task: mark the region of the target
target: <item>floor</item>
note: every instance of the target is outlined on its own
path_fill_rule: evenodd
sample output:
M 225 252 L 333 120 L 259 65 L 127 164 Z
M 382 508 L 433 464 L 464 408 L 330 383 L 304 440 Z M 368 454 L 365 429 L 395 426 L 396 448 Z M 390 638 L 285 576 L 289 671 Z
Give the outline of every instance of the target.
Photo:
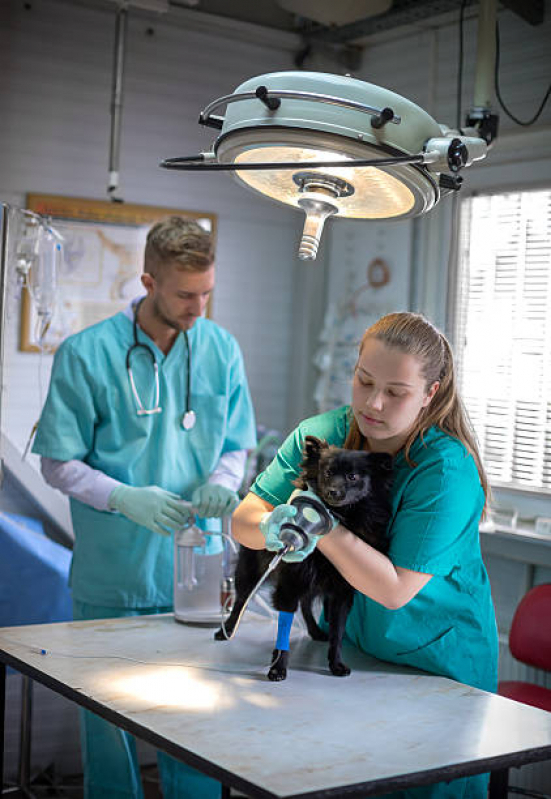
M 64 799 L 83 799 L 82 775 L 60 777 L 48 769 L 31 781 L 30 791 L 22 791 L 11 787 L 0 792 L 0 796 L 6 796 L 10 799 L 41 799 L 45 797 L 64 797 Z M 144 792 L 144 799 L 162 799 L 162 793 L 160 787 L 158 770 L 156 765 L 148 765 L 141 768 L 142 781 Z M 232 791 L 230 799 L 247 799 L 243 795 Z
M 10 788 L 2 790 L 2 795 L 15 799 L 22 797 L 35 797 L 39 799 L 43 797 L 63 797 L 67 799 L 82 799 L 83 795 L 82 780 L 82 775 L 62 776 L 56 775 L 51 769 L 47 769 L 31 781 L 29 792 Z M 162 799 L 162 794 L 160 790 L 158 771 L 156 765 L 152 765 L 141 768 L 144 799 Z

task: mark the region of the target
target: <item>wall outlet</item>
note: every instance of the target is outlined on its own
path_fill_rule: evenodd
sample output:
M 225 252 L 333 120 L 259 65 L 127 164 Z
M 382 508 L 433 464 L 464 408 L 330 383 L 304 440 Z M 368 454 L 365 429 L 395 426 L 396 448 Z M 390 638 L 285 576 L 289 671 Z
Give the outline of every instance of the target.
M 535 532 L 542 535 L 546 535 L 551 536 L 551 517 L 537 517 L 535 524 Z

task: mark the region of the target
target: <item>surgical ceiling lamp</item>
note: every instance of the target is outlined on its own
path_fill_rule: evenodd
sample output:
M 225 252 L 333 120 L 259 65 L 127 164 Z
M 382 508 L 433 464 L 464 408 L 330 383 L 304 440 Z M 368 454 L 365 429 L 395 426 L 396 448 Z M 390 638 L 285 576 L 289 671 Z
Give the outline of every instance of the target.
M 232 93 L 211 102 L 200 114 L 199 123 L 220 131 L 210 151 L 191 157 L 165 159 L 160 165 L 171 170 L 229 171 L 243 185 L 278 202 L 304 210 L 306 218 L 298 255 L 303 260 L 315 260 L 325 220 L 330 217 L 379 220 L 412 218 L 430 211 L 444 193 L 459 189 L 462 181 L 459 170 L 484 157 L 497 127 L 488 125 L 490 101 L 492 60 L 491 53 L 495 23 L 495 0 L 483 0 L 480 17 L 475 102 L 464 129 L 453 130 L 436 122 L 428 113 L 399 94 L 352 77 L 314 72 L 287 71 L 267 74 L 247 80 Z M 213 113 L 225 104 L 227 112 L 222 117 Z

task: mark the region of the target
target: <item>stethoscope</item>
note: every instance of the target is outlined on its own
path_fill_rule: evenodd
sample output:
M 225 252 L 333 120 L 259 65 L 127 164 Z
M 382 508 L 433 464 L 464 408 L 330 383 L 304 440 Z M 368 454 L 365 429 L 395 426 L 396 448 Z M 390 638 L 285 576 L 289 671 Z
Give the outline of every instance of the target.
M 127 351 L 126 358 L 126 366 L 132 391 L 137 405 L 137 416 L 157 414 L 162 412 L 162 408 L 159 404 L 160 394 L 160 386 L 158 364 L 154 353 L 149 344 L 138 342 L 137 321 L 139 309 L 144 297 L 134 306 L 133 323 L 133 332 L 134 342 Z M 131 353 L 140 348 L 144 349 L 152 360 L 155 379 L 155 400 L 153 408 L 147 409 L 143 406 L 136 387 L 131 366 Z M 187 354 L 186 395 L 186 408 L 181 420 L 181 425 L 184 430 L 191 430 L 196 424 L 196 413 L 190 408 L 191 386 L 191 348 L 187 331 L 184 332 Z

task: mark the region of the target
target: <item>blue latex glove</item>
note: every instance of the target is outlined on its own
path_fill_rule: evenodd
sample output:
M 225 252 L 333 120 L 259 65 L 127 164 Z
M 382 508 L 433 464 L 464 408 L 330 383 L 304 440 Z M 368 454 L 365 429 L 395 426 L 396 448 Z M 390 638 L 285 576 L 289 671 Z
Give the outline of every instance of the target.
M 201 518 L 219 518 L 231 514 L 235 509 L 239 503 L 239 497 L 235 492 L 221 485 L 207 483 L 194 490 L 191 499 L 191 503 L 194 509 Z
M 141 487 L 132 487 L 124 485 L 119 485 L 109 495 L 108 505 L 111 510 L 117 511 L 124 515 L 132 521 L 162 535 L 170 535 L 172 530 L 176 530 L 191 525 L 195 520 L 195 515 L 191 509 L 183 505 L 179 496 L 155 486 Z
M 274 552 L 281 550 L 285 546 L 279 537 L 282 524 L 295 516 L 297 512 L 296 508 L 288 504 L 283 504 L 275 507 L 273 511 L 265 513 L 262 517 L 259 526 L 260 530 L 265 538 L 265 545 L 267 550 Z
M 321 535 L 315 535 L 311 533 L 307 533 L 308 537 L 308 542 L 302 549 L 287 553 L 283 558 L 283 561 L 293 563 L 304 561 L 314 550 Z M 322 500 L 313 492 L 296 490 L 290 497 L 289 502 L 300 496 L 312 496 L 319 502 Z M 331 526 L 324 532 L 330 532 L 338 524 L 338 520 L 334 518 L 327 508 L 331 521 Z M 291 505 L 277 507 L 291 507 L 296 513 L 296 509 Z M 283 542 L 279 541 L 280 545 Z M 278 531 L 281 526 L 281 522 Z

